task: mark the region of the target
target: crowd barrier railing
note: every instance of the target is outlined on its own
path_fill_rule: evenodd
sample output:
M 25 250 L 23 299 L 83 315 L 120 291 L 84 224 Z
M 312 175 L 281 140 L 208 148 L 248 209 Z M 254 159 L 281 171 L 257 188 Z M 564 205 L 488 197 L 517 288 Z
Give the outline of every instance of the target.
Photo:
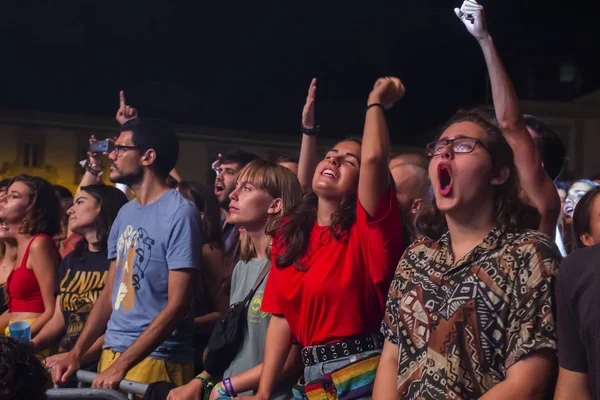
M 121 392 L 110 389 L 73 388 L 56 388 L 47 390 L 46 395 L 49 400 L 58 400 L 81 399 L 113 400 L 129 400 L 131 397 L 126 396 Z
M 94 372 L 82 370 L 78 370 L 75 375 L 75 378 L 78 382 L 78 388 L 60 388 L 57 386 L 47 391 L 48 400 L 61 400 L 81 398 L 104 400 L 124 400 L 128 399 L 133 400 L 136 395 L 144 395 L 149 385 L 143 383 L 126 380 L 121 381 L 118 388 L 122 391 L 118 391 L 110 389 L 95 389 L 82 387 L 83 384 L 92 384 L 98 374 Z M 127 397 L 122 393 L 127 392 Z

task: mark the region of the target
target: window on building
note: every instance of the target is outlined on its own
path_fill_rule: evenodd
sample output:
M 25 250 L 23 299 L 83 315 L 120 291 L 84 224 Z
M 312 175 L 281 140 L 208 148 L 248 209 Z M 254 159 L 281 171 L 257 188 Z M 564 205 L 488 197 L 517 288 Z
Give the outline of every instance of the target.
M 23 161 L 23 166 L 25 167 L 38 168 L 42 167 L 42 147 L 41 143 L 27 141 L 23 143 L 23 151 L 22 155 Z
M 41 132 L 36 132 L 26 128 L 19 133 L 18 150 L 18 157 L 19 161 L 24 168 L 41 168 L 45 167 L 45 133 Z

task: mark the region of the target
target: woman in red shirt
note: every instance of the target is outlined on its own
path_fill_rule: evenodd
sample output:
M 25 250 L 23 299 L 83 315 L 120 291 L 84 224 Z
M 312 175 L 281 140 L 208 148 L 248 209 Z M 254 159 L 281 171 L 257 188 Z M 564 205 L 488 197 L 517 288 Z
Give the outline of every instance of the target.
M 273 246 L 273 268 L 267 284 L 261 311 L 273 314 L 267 334 L 263 369 L 257 397 L 267 399 L 270 395 L 276 378 L 282 370 L 294 338 L 303 346 L 304 379 L 307 384 L 316 381 L 331 389 L 332 381 L 322 381 L 333 371 L 345 368 L 351 363 L 368 358 L 376 362 L 383 343 L 382 337 L 377 332 L 384 313 L 385 297 L 397 262 L 401 255 L 400 216 L 395 195 L 390 185 L 388 163 L 390 147 L 384 112 L 404 95 L 404 87 L 398 78 L 381 78 L 375 84 L 368 99 L 363 140 L 349 140 L 338 143 L 317 166 L 312 179 L 312 192 L 307 193 L 301 204 L 293 210 L 278 231 Z M 314 123 L 303 118 L 304 131 L 299 174 L 300 182 L 306 184 L 306 162 L 315 147 Z M 304 115 L 312 114 L 315 86 L 313 79 Z M 361 397 L 370 393 L 374 374 L 369 370 L 371 374 L 361 392 L 347 398 Z M 337 387 L 337 394 L 341 396 L 344 388 Z
M 0 220 L 14 233 L 18 249 L 15 267 L 7 279 L 6 289 L 9 309 L 1 320 L 12 322 L 25 320 L 31 322 L 31 336 L 34 337 L 51 318 L 54 312 L 55 301 L 54 294 L 57 279 L 59 256 L 52 237 L 60 231 L 59 204 L 51 184 L 42 178 L 25 175 L 20 175 L 12 180 L 7 193 L 0 203 Z M 2 326 L 0 332 L 7 334 L 7 326 Z

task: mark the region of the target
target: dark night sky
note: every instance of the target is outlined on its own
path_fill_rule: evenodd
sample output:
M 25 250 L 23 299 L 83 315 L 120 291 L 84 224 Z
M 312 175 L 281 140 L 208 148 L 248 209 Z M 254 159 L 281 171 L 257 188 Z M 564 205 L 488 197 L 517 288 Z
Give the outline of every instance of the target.
M 370 86 L 379 75 L 399 75 L 407 88 L 407 97 L 390 112 L 390 125 L 394 143 L 423 143 L 434 129 L 459 108 L 485 102 L 485 64 L 476 43 L 452 12 L 461 1 L 422 0 L 418 2 L 349 1 L 207 2 L 125 1 L 62 0 L 45 5 L 33 1 L 4 5 L 0 17 L 1 86 L 0 107 L 104 116 L 113 115 L 118 105 L 118 89 L 125 89 L 128 101 L 144 115 L 167 118 L 174 122 L 283 134 L 297 135 L 306 90 L 312 76 L 318 77 L 317 114 L 323 135 L 335 137 L 359 133 L 362 127 L 362 112 Z M 600 88 L 596 16 L 580 2 L 576 9 L 565 10 L 546 0 L 481 0 L 486 9 L 490 30 L 521 96 L 562 101 Z M 560 62 L 572 61 L 579 70 L 583 82 L 578 90 L 558 82 Z M 527 82 L 532 73 L 535 77 L 534 92 Z

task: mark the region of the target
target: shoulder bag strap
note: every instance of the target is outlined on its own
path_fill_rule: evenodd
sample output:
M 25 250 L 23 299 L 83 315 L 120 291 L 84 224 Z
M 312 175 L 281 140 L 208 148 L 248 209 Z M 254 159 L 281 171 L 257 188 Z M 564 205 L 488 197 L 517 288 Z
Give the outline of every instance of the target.
M 262 283 L 269 272 L 271 267 L 271 261 L 269 258 L 265 264 L 252 289 L 245 299 L 244 300 L 244 304 L 248 303 L 251 300 L 258 288 Z

